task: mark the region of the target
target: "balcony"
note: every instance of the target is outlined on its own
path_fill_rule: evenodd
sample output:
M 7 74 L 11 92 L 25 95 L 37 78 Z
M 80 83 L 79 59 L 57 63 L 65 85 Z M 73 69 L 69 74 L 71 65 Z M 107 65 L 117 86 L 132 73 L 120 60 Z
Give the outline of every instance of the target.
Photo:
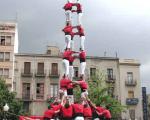
M 36 77 L 46 77 L 46 71 L 45 70 L 43 71 L 36 71 L 35 76 Z
M 106 82 L 107 83 L 115 83 L 116 77 L 115 75 L 112 76 L 106 75 L 106 80 L 105 78 Z
M 55 73 L 50 73 L 49 76 L 51 78 L 59 78 L 60 75 L 57 73 L 59 72 Z
M 139 101 L 138 98 L 127 98 L 126 100 L 126 104 L 129 105 L 137 105 Z
M 128 86 L 136 86 L 137 85 L 137 81 L 135 80 L 125 80 L 125 85 Z
M 24 77 L 32 77 L 33 75 L 34 74 L 30 72 L 32 71 L 25 71 L 24 69 L 22 70 L 21 71 L 21 76 Z

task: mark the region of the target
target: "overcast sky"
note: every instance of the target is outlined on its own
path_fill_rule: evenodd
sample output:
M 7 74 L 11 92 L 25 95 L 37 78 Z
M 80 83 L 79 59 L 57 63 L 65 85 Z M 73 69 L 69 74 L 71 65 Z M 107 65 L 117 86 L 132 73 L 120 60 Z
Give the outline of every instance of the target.
M 85 44 L 88 54 L 91 55 L 103 56 L 105 50 L 107 52 L 107 56 L 115 56 L 115 52 L 117 52 L 120 58 L 130 58 L 139 59 L 141 63 L 141 75 L 142 85 L 147 87 L 148 92 L 150 93 L 149 73 L 150 71 L 150 54 L 149 50 L 150 46 L 150 0 L 83 0 L 84 12 L 83 21 L 83 25 L 85 29 L 86 33 L 86 42 Z M 0 20 L 14 20 L 17 14 L 18 25 L 19 33 L 19 52 L 30 53 L 28 52 L 37 53 L 41 53 L 45 52 L 47 44 L 52 45 L 57 45 L 63 49 L 64 47 L 64 36 L 61 30 L 64 26 L 65 17 L 64 12 L 62 8 L 66 0 L 0 0 Z M 76 38 L 76 43 L 80 42 Z

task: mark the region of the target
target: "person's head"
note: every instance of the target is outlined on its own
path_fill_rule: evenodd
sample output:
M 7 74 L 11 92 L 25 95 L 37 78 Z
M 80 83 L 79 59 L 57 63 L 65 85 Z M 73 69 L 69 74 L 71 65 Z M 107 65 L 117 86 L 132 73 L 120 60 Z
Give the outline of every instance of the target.
M 84 103 L 84 108 L 87 108 L 88 106 L 87 102 L 85 105 Z
M 100 103 L 96 103 L 96 106 L 100 106 Z

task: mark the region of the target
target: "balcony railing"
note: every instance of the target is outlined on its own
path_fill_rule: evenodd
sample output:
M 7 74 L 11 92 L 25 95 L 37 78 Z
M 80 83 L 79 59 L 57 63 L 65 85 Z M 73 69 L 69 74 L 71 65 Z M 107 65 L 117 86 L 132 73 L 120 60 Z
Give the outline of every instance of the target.
M 32 77 L 33 75 L 34 74 L 30 71 L 25 71 L 24 69 L 22 70 L 21 71 L 21 76 L 24 77 Z
M 125 80 L 125 85 L 128 86 L 136 86 L 137 85 L 137 81 L 135 80 Z
M 116 77 L 115 75 L 112 76 L 106 75 L 106 82 L 109 83 L 115 83 Z
M 25 101 L 31 101 L 31 97 L 29 93 L 27 94 L 23 93 L 22 96 L 22 100 Z
M 51 73 L 50 72 L 49 77 L 54 78 L 59 78 L 60 74 L 58 73 Z
M 129 105 L 137 105 L 139 101 L 139 99 L 137 98 L 127 98 L 126 100 L 126 104 Z
M 42 71 L 36 71 L 35 73 L 35 77 L 45 77 L 46 75 L 46 70 Z

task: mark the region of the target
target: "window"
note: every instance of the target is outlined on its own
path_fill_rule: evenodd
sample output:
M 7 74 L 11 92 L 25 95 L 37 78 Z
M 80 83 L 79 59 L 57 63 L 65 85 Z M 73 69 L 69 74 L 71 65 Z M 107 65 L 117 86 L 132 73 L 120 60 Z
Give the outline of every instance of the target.
M 37 74 L 44 74 L 44 63 L 38 63 Z
M 51 54 L 51 50 L 47 50 L 47 54 Z
M 3 70 L 4 69 L 0 68 L 0 76 L 4 75 L 3 74 Z
M 78 77 L 79 73 L 78 67 L 74 67 L 74 77 Z
M 44 83 L 37 83 L 36 90 L 36 99 L 44 99 Z
M 30 97 L 30 83 L 23 83 L 22 90 L 22 98 L 24 99 L 28 99 L 29 101 Z
M 135 110 L 134 109 L 130 109 L 129 112 L 131 120 L 135 120 Z
M 0 61 L 4 61 L 4 52 L 0 52 Z
M 58 93 L 58 85 L 56 84 L 51 84 L 50 87 L 50 94 L 51 92 L 50 96 L 53 97 L 57 97 Z
M 51 74 L 54 75 L 58 75 L 58 64 L 56 63 L 52 63 L 52 67 L 51 71 L 52 69 Z
M 108 68 L 107 71 L 108 80 L 112 80 L 113 78 L 113 69 L 112 68 Z
M 5 43 L 5 36 L 1 36 L 0 41 L 0 45 L 3 45 L 4 47 Z
M 134 98 L 134 91 L 128 91 L 128 98 Z
M 4 77 L 8 78 L 9 76 L 9 69 L 5 68 L 4 71 L 3 76 L 4 74 Z
M 91 77 L 96 75 L 96 68 L 90 68 L 90 75 Z
M 5 55 L 5 61 L 9 61 L 10 59 L 10 52 L 6 52 Z
M 4 44 L 8 45 L 11 45 L 11 36 L 6 36 L 6 43 Z
M 133 72 L 127 72 L 127 80 L 128 82 L 132 82 L 133 80 Z
M 24 62 L 24 73 L 26 74 L 30 74 L 30 69 L 31 63 L 29 62 Z

